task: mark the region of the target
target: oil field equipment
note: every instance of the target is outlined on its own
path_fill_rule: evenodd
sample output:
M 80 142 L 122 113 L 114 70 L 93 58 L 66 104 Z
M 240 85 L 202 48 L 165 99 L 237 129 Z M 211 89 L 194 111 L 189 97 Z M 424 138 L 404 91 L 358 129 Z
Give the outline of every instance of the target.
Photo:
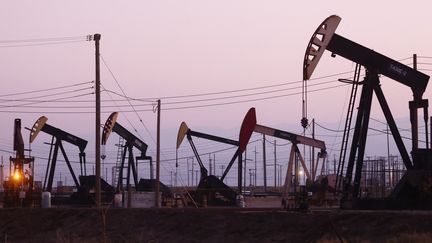
M 249 113 L 247 113 L 242 123 L 239 136 L 239 141 L 212 135 L 191 130 L 186 124 L 185 122 L 182 122 L 179 129 L 177 139 L 177 150 L 186 136 L 200 167 L 201 177 L 198 185 L 196 199 L 201 202 L 206 199 L 208 205 L 227 205 L 234 206 L 237 202 L 237 196 L 241 194 L 242 190 L 242 154 L 244 151 L 253 131 L 253 125 L 255 124 L 254 117 Z M 221 177 L 219 178 L 214 175 L 208 175 L 208 172 L 203 163 L 193 141 L 192 137 L 196 137 L 236 146 L 237 148 Z M 224 179 L 230 170 L 236 159 L 238 159 L 238 191 L 236 192 L 223 182 Z
M 196 137 L 214 141 L 231 145 L 235 146 L 239 146 L 239 142 L 237 141 L 208 134 L 191 130 L 188 127 L 185 122 L 182 122 L 179 129 L 177 140 L 177 149 L 179 148 L 185 136 L 186 136 L 192 149 L 200 168 L 200 178 L 195 197 L 195 200 L 199 202 L 203 202 L 205 196 L 208 205 L 229 205 L 234 206 L 236 202 L 236 192 L 223 182 L 223 180 L 228 172 L 231 166 L 228 166 L 220 179 L 214 175 L 208 175 L 208 170 L 204 165 L 202 161 L 195 145 L 193 141 L 192 137 Z M 232 162 L 239 156 L 235 153 L 233 157 Z M 218 193 L 220 198 L 217 197 Z M 228 163 L 231 165 L 233 163 Z
M 51 146 L 43 188 L 43 190 L 50 192 L 52 191 L 52 185 L 54 177 L 57 160 L 59 148 L 63 156 L 76 186 L 78 188 L 81 186 L 74 172 L 68 157 L 62 143 L 64 141 L 76 146 L 79 148 L 79 152 L 81 175 L 86 175 L 86 166 L 85 153 L 84 151 L 87 144 L 87 141 L 48 124 L 47 123 L 48 118 L 42 115 L 34 124 L 31 130 L 30 137 L 30 144 L 34 141 L 40 131 L 42 131 L 52 136 Z
M 344 180 L 342 192 L 342 207 L 353 208 L 397 208 L 416 209 L 432 207 L 432 151 L 429 146 L 428 131 L 428 100 L 422 98 L 429 80 L 429 76 L 339 35 L 334 32 L 342 18 L 332 15 L 322 22 L 313 35 L 306 49 L 303 66 L 303 77 L 305 81 L 309 79 L 325 50 L 331 51 L 333 57 L 339 55 L 364 67 L 366 74 L 362 83 L 362 88 L 349 156 L 345 174 L 343 174 L 344 168 L 340 170 L 343 175 Z M 359 191 L 371 108 L 372 99 L 374 92 L 378 100 L 404 164 L 407 170 L 389 197 L 378 200 L 368 200 L 362 199 Z M 409 104 L 412 139 L 411 159 L 405 147 L 382 89 L 379 78 L 380 73 L 412 89 L 413 99 Z M 419 148 L 418 127 L 418 109 L 423 109 L 425 132 L 426 148 Z M 339 160 L 340 164 L 345 162 Z
M 152 157 L 146 155 L 148 145 L 138 138 L 117 122 L 118 112 L 113 112 L 107 119 L 103 129 L 102 140 L 102 145 L 106 145 L 106 143 L 112 131 L 116 133 L 126 141 L 126 142 L 123 148 L 122 155 L 121 163 L 118 167 L 118 180 L 116 190 L 118 192 L 123 191 L 123 182 L 126 178 L 126 183 L 129 188 L 130 184 L 130 180 L 131 172 L 136 190 L 140 190 L 139 188 L 144 187 L 141 189 L 147 191 L 149 190 L 148 186 L 155 186 L 151 181 L 146 181 L 144 178 L 139 184 L 137 170 L 135 162 L 138 164 L 138 160 L 148 160 L 150 163 L 150 180 L 154 180 L 153 177 L 153 172 Z M 140 151 L 140 156 L 137 156 L 134 160 L 133 149 L 134 147 Z M 123 170 L 125 168 L 127 168 L 127 177 L 124 179 Z M 127 167 L 125 167 L 126 154 L 128 151 L 128 160 Z M 139 185 L 141 182 L 141 186 Z
M 11 165 L 11 173 L 9 177 L 9 180 L 5 182 L 4 189 L 4 206 L 8 207 L 25 206 L 30 206 L 33 200 L 34 182 L 34 157 L 26 157 L 24 153 L 25 151 L 24 147 L 24 143 L 21 132 L 21 119 L 15 119 L 14 124 L 14 143 L 13 148 L 16 153 L 14 157 L 10 157 Z
M 253 131 L 259 133 L 290 141 L 292 144 L 291 150 L 289 158 L 287 171 L 285 179 L 284 189 L 282 197 L 282 205 L 287 208 L 290 207 L 300 207 L 296 202 L 297 202 L 298 195 L 305 193 L 297 193 L 298 185 L 297 181 L 298 171 L 296 168 L 293 173 L 293 167 L 297 167 L 296 159 L 299 159 L 307 179 L 314 183 L 316 177 L 318 165 L 322 158 L 322 165 L 324 165 L 326 156 L 326 146 L 324 141 L 319 140 L 296 134 L 280 130 L 257 124 L 256 121 L 256 113 L 255 108 L 250 108 L 249 112 L 254 118 L 252 119 L 255 123 Z M 299 144 L 301 144 L 320 149 L 320 150 L 317 154 L 316 161 L 313 161 L 314 165 L 313 170 L 309 171 L 298 147 Z M 292 197 L 296 200 L 291 200 Z M 295 177 L 293 181 L 293 174 Z M 293 197 L 289 195 L 295 195 Z
M 91 205 L 95 203 L 95 193 L 94 195 L 96 180 L 96 175 L 87 175 L 86 167 L 85 150 L 87 143 L 87 141 L 83 139 L 48 124 L 47 123 L 48 117 L 42 116 L 36 121 L 31 130 L 30 137 L 30 144 L 34 141 L 39 132 L 42 131 L 52 136 L 51 147 L 48 161 L 43 189 L 45 191 L 51 192 L 55 172 L 55 168 L 57 164 L 57 159 L 59 150 L 61 151 L 77 189 L 69 198 L 53 198 L 54 204 L 58 203 Z M 62 143 L 63 141 L 67 142 L 78 147 L 79 151 L 80 174 L 78 180 L 77 178 Z M 101 195 L 103 203 L 108 203 L 112 202 L 114 195 L 114 189 L 105 181 L 101 178 Z

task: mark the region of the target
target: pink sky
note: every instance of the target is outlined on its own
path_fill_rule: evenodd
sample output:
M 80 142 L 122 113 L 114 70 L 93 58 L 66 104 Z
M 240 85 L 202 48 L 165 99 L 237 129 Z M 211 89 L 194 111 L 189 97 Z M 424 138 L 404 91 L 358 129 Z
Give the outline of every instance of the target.
M 343 18 L 336 33 L 395 59 L 407 58 L 416 53 L 421 56 L 432 56 L 430 18 L 431 4 L 427 1 L 328 1 L 319 3 L 279 1 L 212 1 L 193 0 L 189 1 L 130 1 L 126 3 L 114 1 L 77 1 L 71 2 L 47 1 L 4 2 L 0 11 L 1 41 L 72 36 L 83 36 L 96 33 L 102 34 L 101 53 L 127 95 L 136 98 L 160 97 L 195 94 L 250 88 L 299 81 L 302 77 L 302 65 L 304 52 L 310 37 L 318 25 L 329 15 L 336 14 Z M 83 42 L 73 44 L 6 48 L 0 42 L 0 79 L 3 85 L 0 94 L 7 94 L 61 86 L 94 80 L 94 42 Z M 176 130 L 182 121 L 186 121 L 191 127 L 210 129 L 235 137 L 245 113 L 252 106 L 257 108 L 258 123 L 288 129 L 297 126 L 292 132 L 300 132 L 301 106 L 301 94 L 274 99 L 213 107 L 164 111 L 162 115 L 162 133 L 169 141 L 163 141 L 163 149 L 174 150 Z M 39 116 L 46 115 L 51 123 L 92 142 L 94 129 L 93 114 L 46 114 L 36 108 L 19 110 L 35 112 L 30 114 L 2 113 L 0 147 L 5 150 L 10 150 L 12 143 L 13 118 L 21 118 L 24 126 L 30 127 Z M 338 124 L 343 117 L 348 87 L 309 94 L 309 117 L 325 123 Z M 395 117 L 400 118 L 408 116 L 408 102 L 412 97 L 409 89 L 384 77 L 382 83 Z M 340 57 L 333 60 L 327 51 L 313 76 L 319 77 L 352 70 L 354 66 L 351 62 Z M 121 124 L 133 130 L 125 118 L 130 120 L 154 152 L 156 147 L 135 113 L 123 113 L 120 119 Z M 102 84 L 108 89 L 121 92 L 106 68 L 102 65 Z M 140 117 L 155 137 L 155 114 L 151 112 L 139 112 Z M 50 138 L 46 136 L 33 146 L 47 152 L 48 147 L 41 144 Z M 93 160 L 94 144 L 90 142 L 88 146 L 89 161 Z M 382 119 L 381 110 L 374 108 L 372 116 Z M 115 108 L 105 108 L 106 112 L 121 111 Z M 429 87 L 424 98 L 429 98 L 432 92 Z M 425 64 L 420 67 L 428 70 L 432 67 Z M 82 100 L 91 100 L 94 96 L 86 96 Z M 6 159 L 9 153 L 0 152 Z M 102 122 L 109 115 L 103 113 Z M 110 99 L 104 93 L 102 99 Z M 343 75 L 332 79 L 349 77 Z M 406 65 L 412 60 L 403 60 Z

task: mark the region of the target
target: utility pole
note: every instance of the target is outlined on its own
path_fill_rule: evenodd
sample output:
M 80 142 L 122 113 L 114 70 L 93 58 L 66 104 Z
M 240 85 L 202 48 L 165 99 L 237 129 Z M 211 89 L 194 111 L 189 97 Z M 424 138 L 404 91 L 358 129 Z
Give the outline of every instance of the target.
M 171 183 L 170 184 L 172 188 L 173 186 L 173 171 L 170 171 L 170 181 Z
M 276 190 L 277 184 L 277 163 L 276 150 L 277 146 L 276 148 L 277 144 L 276 146 L 276 140 L 274 140 L 274 185 Z
M 242 194 L 243 190 L 242 185 L 242 180 L 243 178 L 242 173 L 243 173 L 242 169 L 243 161 L 242 157 L 242 153 L 239 153 L 238 158 L 238 190 L 239 194 Z
M 188 182 L 187 185 L 190 186 L 190 182 L 189 171 L 190 170 L 189 167 L 189 158 L 185 158 L 187 159 L 187 178 Z
M 224 167 L 225 169 L 224 165 L 222 165 L 220 166 L 221 170 L 221 175 L 223 175 L 224 171 Z M 225 176 L 225 178 L 226 178 L 226 177 Z M 226 182 L 226 179 L 225 180 Z
M 263 174 L 264 188 L 264 192 L 268 191 L 267 190 L 267 181 L 266 164 L 266 147 L 265 134 L 263 134 Z
M 191 173 L 191 183 L 193 187 L 194 185 L 194 159 L 192 158 L 191 157 L 192 161 L 192 165 L 191 168 L 192 166 Z
M 178 149 L 176 149 L 176 163 L 175 167 L 176 165 L 175 175 L 175 179 L 174 186 L 177 187 L 177 182 L 178 168 Z
M 278 165 L 279 169 L 278 174 L 279 172 L 279 178 L 278 185 L 281 186 L 282 186 L 282 165 L 280 164 Z
M 155 207 L 158 208 L 160 207 L 160 201 L 159 203 L 160 194 L 160 190 L 159 186 L 160 182 L 160 116 L 161 106 L 161 102 L 160 98 L 157 102 L 157 135 L 156 162 L 156 186 L 155 191 L 156 189 L 155 198 L 156 196 L 155 203 Z
M 244 166 L 244 174 L 243 178 L 244 176 L 243 181 L 244 181 L 243 186 L 244 190 L 246 190 L 246 177 L 247 179 L 246 175 L 247 177 L 246 173 L 247 169 L 246 170 L 247 165 L 246 167 L 247 161 L 247 147 L 245 150 Z
M 310 178 L 311 182 L 313 182 L 315 180 L 316 172 L 317 169 L 314 167 L 318 167 L 318 164 L 315 165 L 315 147 L 312 147 L 312 157 L 311 155 L 312 172 L 311 174 L 312 178 Z M 313 117 L 312 122 L 312 138 L 315 139 L 315 121 Z
M 212 163 L 211 154 L 209 154 L 209 175 L 212 175 Z
M 334 154 L 333 167 L 333 174 L 337 175 L 336 174 L 336 158 Z
M 249 169 L 249 190 L 251 190 L 252 182 L 252 174 L 251 170 L 253 169 Z
M 95 69 L 96 75 L 95 80 L 96 110 L 95 133 L 95 148 L 96 154 L 95 152 L 96 176 L 96 189 L 95 187 L 96 193 L 96 207 L 99 208 L 101 207 L 101 149 L 101 136 L 100 129 L 101 119 L 100 96 L 100 57 L 99 42 L 101 38 L 101 34 L 94 34 L 93 38 L 95 42 Z
M 429 143 L 428 120 L 428 114 L 427 109 L 424 109 L 424 113 L 425 131 L 426 149 L 429 149 Z M 413 54 L 413 69 L 417 70 L 417 54 Z
M 389 178 L 391 178 L 390 162 L 390 156 L 389 141 L 389 127 L 387 123 L 386 129 L 387 127 L 386 131 L 387 139 L 387 161 L 389 168 Z
M 257 186 L 257 154 L 258 152 L 256 150 L 256 145 L 255 148 L 254 152 L 255 156 L 255 169 L 254 182 L 254 186 Z

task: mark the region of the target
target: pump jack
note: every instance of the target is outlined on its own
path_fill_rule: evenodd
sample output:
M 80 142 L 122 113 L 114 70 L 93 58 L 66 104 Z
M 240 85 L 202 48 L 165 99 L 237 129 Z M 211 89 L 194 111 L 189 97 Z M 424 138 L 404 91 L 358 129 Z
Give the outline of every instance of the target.
M 185 136 L 186 136 L 192 149 L 196 159 L 200 167 L 200 177 L 199 184 L 197 190 L 197 196 L 196 200 L 201 201 L 203 200 L 203 195 L 207 196 L 207 204 L 212 205 L 217 203 L 216 194 L 217 193 L 221 194 L 227 199 L 228 205 L 235 205 L 236 196 L 236 192 L 226 185 L 223 181 L 231 166 L 227 167 L 220 179 L 213 175 L 208 175 L 208 171 L 204 165 L 202 161 L 194 143 L 192 137 L 196 137 L 214 141 L 236 146 L 239 147 L 239 142 L 233 140 L 195 131 L 189 129 L 185 122 L 182 122 L 178 132 L 177 143 L 177 149 L 179 148 Z M 233 157 L 232 162 L 238 157 L 238 153 L 236 152 Z M 232 163 L 228 164 L 232 166 Z
M 81 175 L 86 174 L 86 166 L 85 153 L 84 151 L 87 144 L 87 141 L 64 131 L 58 128 L 52 126 L 46 123 L 48 118 L 42 115 L 34 124 L 31 130 L 30 137 L 30 144 L 34 141 L 40 131 L 42 131 L 48 134 L 52 135 L 52 139 L 50 153 L 48 161 L 43 190 L 50 192 L 52 191 L 52 184 L 53 182 L 58 153 L 60 148 L 71 175 L 77 188 L 80 188 L 80 184 L 74 172 L 70 162 L 63 146 L 62 142 L 64 141 L 74 145 L 79 148 L 79 152 Z M 55 150 L 52 152 L 53 145 Z M 46 184 L 47 177 L 49 182 Z M 51 152 L 52 153 L 52 160 L 51 157 Z M 49 177 L 48 175 L 49 170 Z
M 122 161 L 121 165 L 119 169 L 119 177 L 116 192 L 123 191 L 123 170 L 126 157 L 126 152 L 128 152 L 128 156 L 127 177 L 127 186 L 131 185 L 130 184 L 130 177 L 131 171 L 133 177 L 135 188 L 138 188 L 138 177 L 133 154 L 133 147 L 137 148 L 141 153 L 140 156 L 136 156 L 136 161 L 141 160 L 150 160 L 150 177 L 152 181 L 153 179 L 152 157 L 146 155 L 148 145 L 134 135 L 122 126 L 117 122 L 118 112 L 113 112 L 108 118 L 105 124 L 103 129 L 102 140 L 102 145 L 106 145 L 106 143 L 112 131 L 116 132 L 120 136 L 125 139 L 126 143 L 123 150 L 122 155 Z
M 256 121 L 256 113 L 255 108 L 251 108 L 248 112 L 252 116 L 254 121 L 255 121 L 254 132 L 276 137 L 282 139 L 290 141 L 292 144 L 285 181 L 284 189 L 282 199 L 282 203 L 284 207 L 288 207 L 289 199 L 289 195 L 291 192 L 292 179 L 293 171 L 293 166 L 295 163 L 295 157 L 299 158 L 307 178 L 313 182 L 316 176 L 316 169 L 318 168 L 319 158 L 323 159 L 322 164 L 324 164 L 326 155 L 326 149 L 325 142 L 323 141 L 292 133 L 280 130 L 257 124 Z M 309 171 L 303 158 L 297 145 L 301 144 L 321 149 L 319 150 L 316 162 L 315 170 L 309 172 Z M 298 185 L 294 185 L 295 187 Z
M 364 79 L 353 136 L 343 188 L 342 207 L 395 208 L 432 208 L 432 190 L 430 186 L 424 191 L 424 185 L 432 180 L 432 151 L 429 147 L 428 136 L 428 100 L 422 98 L 429 80 L 429 76 L 339 35 L 334 32 L 342 18 L 332 15 L 322 22 L 313 35 L 307 47 L 303 65 L 303 79 L 308 81 L 325 50 L 332 52 L 332 56 L 338 55 L 363 66 L 366 70 L 366 75 Z M 359 190 L 371 107 L 373 92 L 376 95 L 390 129 L 407 171 L 394 190 L 390 197 L 381 201 L 368 202 L 360 200 Z M 413 100 L 409 102 L 412 138 L 412 162 L 406 149 L 382 90 L 379 78 L 379 73 L 411 88 L 413 95 Z M 426 148 L 418 148 L 418 111 L 421 107 L 423 109 L 426 137 Z M 354 181 L 352 177 L 354 168 L 355 166 Z
M 210 205 L 221 203 L 216 201 L 216 194 L 223 195 L 227 200 L 227 205 L 235 206 L 236 202 L 236 194 L 240 195 L 242 192 L 242 155 L 253 132 L 253 126 L 256 122 L 251 114 L 247 113 L 242 123 L 239 136 L 239 141 L 232 140 L 230 139 L 199 132 L 189 129 L 185 122 L 182 122 L 177 137 L 177 149 L 179 148 L 185 136 L 186 136 L 197 160 L 200 167 L 201 176 L 197 191 L 199 199 L 202 199 L 204 194 L 207 198 L 207 203 Z M 208 175 L 208 172 L 203 163 L 192 139 L 192 137 L 196 137 L 236 146 L 237 148 L 232 158 L 220 178 L 213 175 Z M 238 189 L 237 193 L 224 183 L 223 182 L 224 178 L 226 177 L 236 159 L 238 159 Z
M 24 144 L 21 132 L 21 119 L 15 119 L 14 128 L 14 149 L 16 152 L 15 158 L 11 157 L 10 156 L 10 160 L 13 166 L 12 173 L 9 178 L 9 179 L 5 185 L 5 206 L 28 206 L 32 203 L 33 197 L 33 192 L 34 188 L 33 181 L 34 177 L 33 173 L 34 163 L 34 157 L 26 157 L 24 154 Z M 25 167 L 29 167 L 26 169 Z

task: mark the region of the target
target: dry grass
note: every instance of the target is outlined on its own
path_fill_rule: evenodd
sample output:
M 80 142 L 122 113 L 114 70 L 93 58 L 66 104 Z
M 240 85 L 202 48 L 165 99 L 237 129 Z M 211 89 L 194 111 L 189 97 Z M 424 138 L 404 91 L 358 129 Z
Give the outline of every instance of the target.
M 420 233 L 414 232 L 412 233 L 403 233 L 395 235 L 395 236 L 384 241 L 382 242 L 391 243 L 428 243 L 432 242 L 432 233 Z M 325 234 L 321 239 L 317 240 L 317 243 L 337 243 L 358 242 L 365 243 L 374 242 L 378 242 L 378 240 L 374 239 L 353 239 L 339 238 L 333 235 Z
M 419 243 L 428 242 L 426 243 L 432 242 L 432 233 L 420 233 L 415 232 L 411 233 L 405 233 L 399 234 L 393 238 L 387 240 L 387 243 Z
M 172 209 L 116 209 L 105 207 L 101 209 L 78 208 L 74 209 L 6 209 L 0 210 L 0 242 L 77 242 L 81 243 L 92 242 L 216 242 L 316 242 L 324 243 L 339 242 L 432 242 L 432 212 L 413 213 L 395 212 L 388 213 L 372 212 L 347 212 L 343 211 L 310 213 L 305 214 L 296 212 L 257 210 L 221 209 L 217 208 L 195 209 L 190 208 Z

